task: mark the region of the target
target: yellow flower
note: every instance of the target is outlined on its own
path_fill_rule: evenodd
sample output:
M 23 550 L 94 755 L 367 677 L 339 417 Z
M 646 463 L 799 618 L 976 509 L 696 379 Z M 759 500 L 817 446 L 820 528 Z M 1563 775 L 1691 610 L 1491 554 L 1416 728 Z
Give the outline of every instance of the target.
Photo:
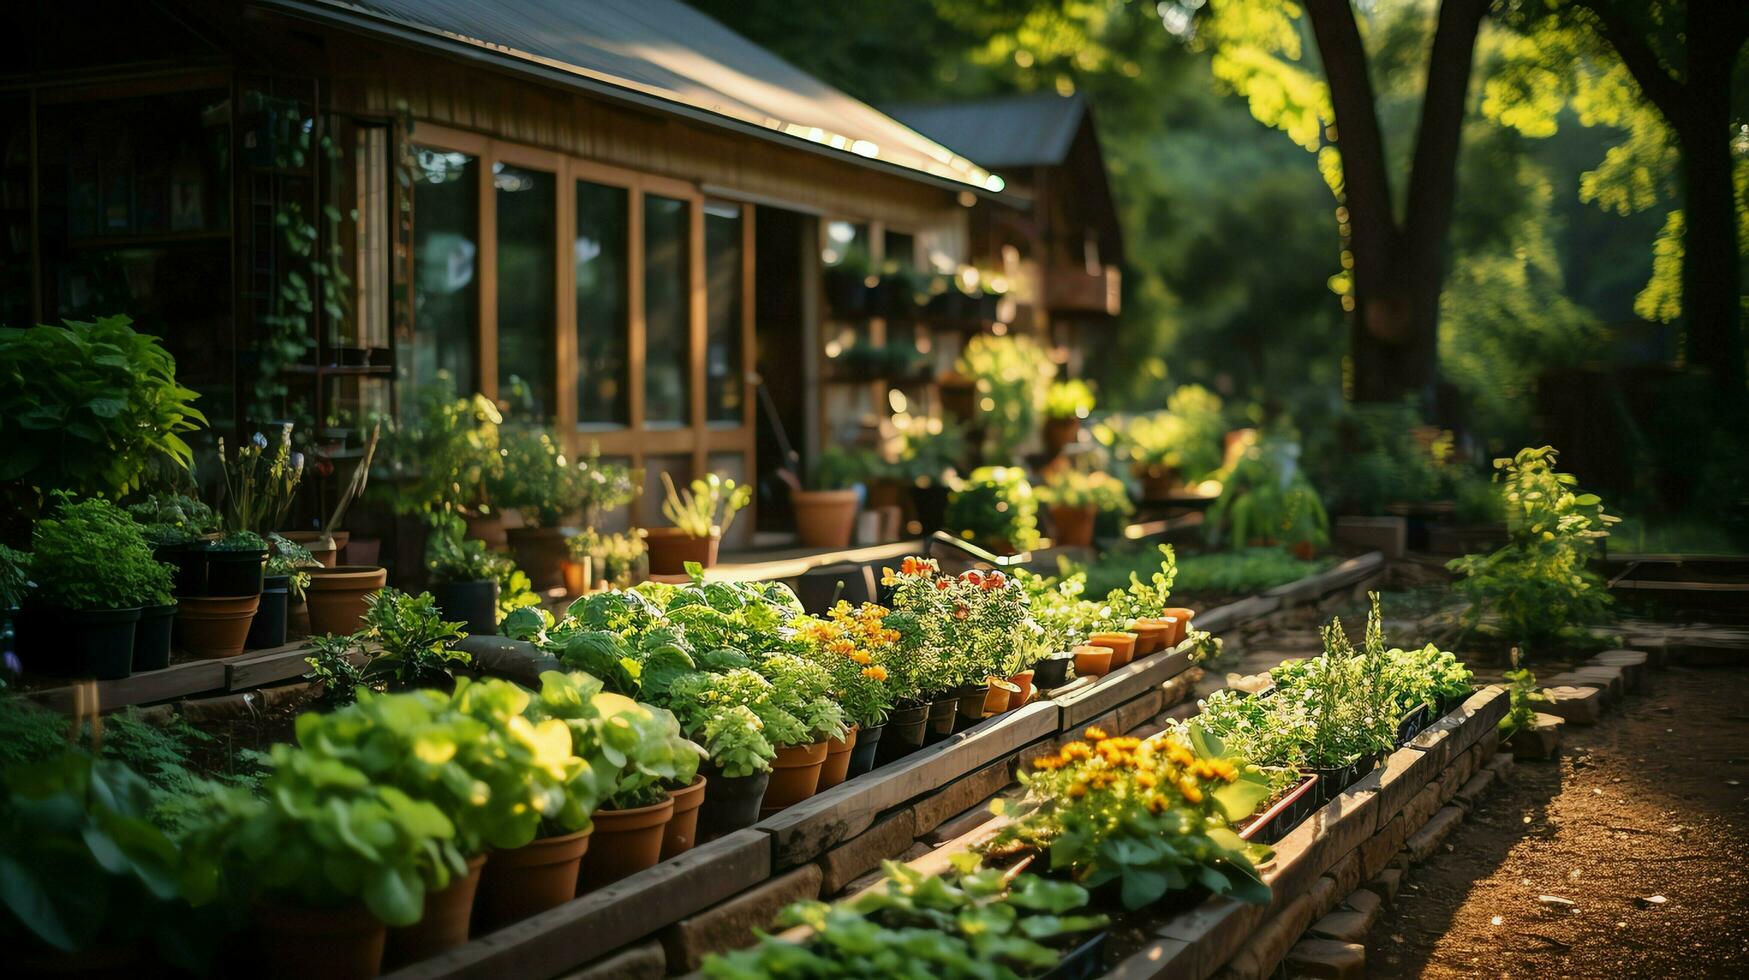
M 1084 738 L 1090 742 L 1097 742 L 1105 739 L 1109 736 L 1102 728 L 1095 726 L 1087 728 L 1084 734 Z
M 887 672 L 884 667 L 878 665 L 874 665 L 865 668 L 862 672 L 863 676 L 878 682 L 882 682 L 886 680 L 888 676 Z
M 872 656 L 867 652 L 858 650 L 849 654 L 850 658 L 858 664 L 866 665 L 872 662 Z

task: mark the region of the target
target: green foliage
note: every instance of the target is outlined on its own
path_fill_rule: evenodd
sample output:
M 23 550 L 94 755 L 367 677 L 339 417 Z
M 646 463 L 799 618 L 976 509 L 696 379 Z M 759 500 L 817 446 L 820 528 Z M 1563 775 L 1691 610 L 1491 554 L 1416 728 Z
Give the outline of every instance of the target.
M 800 721 L 807 732 L 808 741 L 813 742 L 843 738 L 847 733 L 847 720 L 843 709 L 834 697 L 834 685 L 831 673 L 822 664 L 792 653 L 774 653 L 766 656 L 760 665 L 760 672 L 772 683 L 774 704 Z
M 1529 650 L 1546 647 L 1571 629 L 1601 620 L 1612 601 L 1605 586 L 1589 565 L 1599 541 L 1619 518 L 1606 514 L 1597 495 L 1576 492 L 1577 477 L 1556 471 L 1557 453 L 1551 446 L 1522 449 L 1514 457 L 1495 460 L 1508 533 L 1508 544 L 1489 555 L 1466 555 L 1447 564 L 1460 577 L 1455 589 L 1469 600 L 1471 621 Z
M 756 671 L 742 666 L 717 673 L 693 672 L 678 678 L 671 687 L 667 703 L 680 719 L 683 730 L 703 745 L 711 761 L 732 778 L 768 770 L 778 746 L 807 744 L 806 725 L 776 704 L 776 693 L 770 681 Z
M 0 612 L 21 606 L 31 583 L 30 569 L 31 565 L 30 555 L 0 544 Z
M 471 655 L 452 646 L 466 635 L 458 622 L 444 622 L 429 592 L 413 596 L 390 587 L 366 598 L 368 606 L 361 629 L 347 637 L 321 637 L 313 639 L 314 654 L 305 659 L 311 670 L 305 678 L 324 682 L 326 702 L 335 706 L 349 704 L 356 689 L 405 689 L 426 686 L 447 686 L 454 669 L 472 663 Z M 365 665 L 360 669 L 353 662 L 362 659 Z
M 1187 482 L 1200 482 L 1221 467 L 1223 456 L 1223 440 L 1226 430 L 1222 399 L 1200 385 L 1180 385 L 1171 393 L 1165 410 L 1129 416 L 1112 416 L 1094 428 L 1096 439 L 1111 447 L 1117 459 L 1130 461 L 1138 470 L 1174 470 Z
M 207 421 L 193 405 L 196 393 L 176 383 L 174 360 L 151 335 L 134 332 L 126 316 L 110 316 L 91 323 L 67 321 L 64 327 L 0 328 L 0 480 L 0 485 L 24 491 L 15 498 L 33 511 L 51 491 L 64 490 L 83 495 L 119 497 L 142 486 L 160 462 L 184 469 L 192 467 L 193 453 L 181 436 Z
M 878 456 L 865 449 L 848 449 L 832 445 L 823 451 L 812 467 L 807 483 L 808 489 L 821 491 L 848 489 L 866 482 L 878 474 L 882 467 Z
M 1037 500 L 1023 468 L 1011 466 L 985 466 L 975 470 L 951 493 L 945 519 L 948 529 L 965 539 L 998 551 L 1026 551 L 1038 545 Z
M 1282 547 L 1248 548 L 1187 556 L 1178 562 L 1177 591 L 1183 594 L 1255 594 L 1307 577 L 1329 566 L 1330 561 L 1326 559 L 1307 561 L 1295 557 Z
M 1037 492 L 1038 501 L 1048 507 L 1065 507 L 1078 508 L 1092 506 L 1102 513 L 1128 514 L 1134 511 L 1124 482 L 1101 470 L 1086 471 L 1074 466 L 1065 465 L 1052 471 Z
M 1549 701 L 1533 674 L 1527 667 L 1515 666 L 1515 669 L 1505 672 L 1504 677 L 1508 684 L 1509 706 L 1508 712 L 1500 721 L 1498 726 L 1503 738 L 1509 738 L 1519 730 L 1533 723 L 1539 706 Z
M 633 529 L 623 532 L 602 532 L 590 527 L 569 539 L 567 543 L 573 561 L 586 557 L 592 560 L 594 576 L 615 588 L 629 588 L 647 574 L 647 547 L 641 530 Z
M 382 457 L 387 467 L 386 477 L 372 484 L 372 493 L 400 514 L 450 512 L 459 509 L 481 511 L 493 502 L 487 496 L 487 486 L 498 478 L 502 463 L 499 453 L 499 427 L 504 419 L 495 404 L 485 396 L 457 397 L 452 379 L 441 371 L 435 380 L 416 391 L 411 418 L 387 431 Z
M 1322 547 L 1328 543 L 1328 518 L 1317 492 L 1298 465 L 1298 444 L 1273 439 L 1251 442 L 1225 473 L 1221 495 L 1208 514 L 1211 541 L 1237 550 L 1254 544 Z
M 224 482 L 224 497 L 222 503 L 222 526 L 228 532 L 247 532 L 264 536 L 281 527 L 301 482 L 304 469 L 304 455 L 291 449 L 292 423 L 286 423 L 280 427 L 279 440 L 270 447 L 268 438 L 258 431 L 232 454 L 227 454 L 225 438 L 217 439 L 217 453 Z
M 987 463 L 1000 465 L 1016 461 L 1021 446 L 1033 436 L 1045 404 L 1046 392 L 1058 369 L 1045 348 L 1029 336 L 977 334 L 964 346 L 956 371 L 972 380 L 978 418 L 983 428 L 982 459 Z
M 884 627 L 896 631 L 899 649 L 920 656 L 922 663 L 931 665 L 926 690 L 939 691 L 962 685 L 982 685 L 991 680 L 1005 680 L 1051 651 L 1042 647 L 1043 636 L 1028 610 L 1028 592 L 1019 579 L 998 571 L 969 570 L 957 576 L 944 576 L 934 562 L 909 559 L 899 573 L 883 575 L 884 583 L 892 586 L 891 613 L 884 618 Z
M 196 498 L 174 493 L 154 493 L 142 500 L 128 505 L 127 510 L 130 516 L 141 525 L 148 543 L 155 546 L 187 543 L 219 530 L 218 518 L 209 506 Z
M 693 538 L 726 535 L 736 514 L 751 502 L 752 486 L 739 486 L 731 479 L 724 478 L 713 472 L 702 478 L 694 479 L 687 490 L 677 490 L 668 473 L 662 472 L 666 496 L 661 510 L 671 524 Z
M 312 653 L 304 658 L 310 669 L 302 675 L 305 679 L 323 685 L 319 701 L 325 709 L 332 710 L 352 703 L 356 698 L 359 688 L 373 684 L 365 675 L 363 663 L 367 662 L 351 636 L 339 636 L 328 634 L 310 638 Z
M 154 560 L 139 525 L 122 509 L 102 497 L 75 501 L 65 494 L 57 493 L 52 514 L 38 521 L 33 529 L 31 571 L 37 587 L 33 598 L 46 605 L 75 610 L 117 609 L 170 604 L 171 600 L 171 568 Z
M 1096 399 L 1092 387 L 1080 378 L 1052 382 L 1046 392 L 1044 412 L 1047 418 L 1055 420 L 1086 419 L 1096 406 Z
M 507 555 L 490 550 L 484 541 L 466 537 L 466 523 L 458 516 L 448 513 L 432 513 L 427 519 L 429 533 L 426 540 L 425 557 L 426 569 L 432 583 L 449 583 L 491 581 L 502 581 L 506 575 L 515 571 L 515 562 Z
M 930 486 L 943 482 L 961 465 L 966 454 L 966 438 L 964 428 L 958 421 L 931 416 L 904 416 L 902 425 L 898 417 L 893 421 L 899 433 L 898 461 L 895 465 L 896 474 L 909 483 L 918 486 Z
M 518 428 L 499 432 L 500 466 L 486 474 L 489 499 L 497 507 L 519 511 L 527 525 L 553 528 L 584 505 L 588 480 L 582 469 L 569 463 L 550 434 L 541 430 Z
M 211 550 L 220 551 L 265 551 L 268 547 L 267 539 L 252 530 L 230 531 L 209 545 Z
M 955 876 L 931 876 L 891 861 L 883 863 L 884 887 L 834 906 L 812 900 L 788 906 L 779 916 L 780 927 L 807 926 L 814 931 L 799 945 L 766 935 L 754 948 L 705 958 L 702 973 L 714 980 L 760 980 L 815 977 L 937 977 L 946 980 L 1006 980 L 1045 973 L 1062 955 L 1045 942 L 1105 927 L 1107 920 L 1103 915 L 1068 914 L 1086 906 L 1090 897 L 1083 887 L 1022 872 L 1009 882 L 1001 869 L 965 870 Z

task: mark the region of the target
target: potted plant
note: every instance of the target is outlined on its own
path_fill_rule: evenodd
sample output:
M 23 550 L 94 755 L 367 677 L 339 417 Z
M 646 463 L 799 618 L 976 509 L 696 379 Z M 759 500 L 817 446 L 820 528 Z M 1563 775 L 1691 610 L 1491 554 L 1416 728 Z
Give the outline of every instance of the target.
M 488 491 L 501 477 L 500 428 L 504 419 L 495 402 L 481 394 L 458 397 L 452 377 L 440 371 L 435 379 L 415 391 L 413 410 L 401 425 L 391 424 L 385 435 L 382 472 L 372 486 L 372 498 L 388 505 L 394 513 L 405 516 L 438 513 L 460 513 L 468 523 L 469 535 L 485 541 L 490 546 L 503 545 L 503 528 Z
M 689 561 L 707 569 L 715 564 L 720 541 L 730 527 L 736 514 L 751 501 L 752 488 L 713 473 L 692 481 L 688 490 L 678 490 L 665 471 L 662 475 L 666 496 L 662 509 L 672 527 L 645 529 L 651 574 L 684 574 Z
M 457 620 L 468 633 L 489 636 L 497 631 L 499 581 L 508 572 L 514 570 L 514 562 L 508 556 L 489 550 L 483 541 L 465 538 L 466 524 L 457 515 L 436 513 L 426 517 L 430 530 L 426 540 L 425 563 L 430 593 L 444 618 Z
M 306 595 L 310 628 L 313 634 L 349 634 L 359 629 L 371 604 L 370 600 L 386 586 L 387 570 L 380 566 L 337 565 L 332 567 L 315 567 L 309 569 L 310 580 Z
M 865 456 L 834 446 L 823 451 L 812 468 L 805 489 L 793 489 L 791 497 L 794 509 L 798 543 L 806 548 L 840 549 L 848 547 L 853 537 L 856 518 L 864 491 L 862 482 L 869 470 Z
M 207 560 L 205 552 L 219 528 L 218 518 L 208 506 L 196 498 L 180 494 L 152 494 L 142 501 L 129 505 L 128 512 L 143 528 L 148 542 L 153 548 L 153 559 L 173 566 L 173 595 L 204 595 L 206 587 Z
M 501 462 L 490 483 L 490 497 L 499 507 L 519 512 L 524 526 L 507 530 L 508 540 L 520 566 L 528 573 L 536 589 L 543 591 L 563 585 L 561 563 L 567 556 L 563 523 L 581 510 L 586 489 L 586 475 L 566 458 L 550 434 L 534 428 L 501 431 Z
M 155 561 L 139 526 L 120 508 L 101 497 L 76 501 L 64 493 L 56 493 L 51 514 L 37 521 L 32 534 L 31 574 L 37 586 L 23 607 L 19 633 L 20 652 L 33 669 L 65 675 L 88 673 L 100 679 L 126 678 L 132 669 L 135 640 L 144 607 L 172 605 L 170 567 Z
M 290 607 L 293 601 L 303 602 L 310 580 L 310 569 L 323 566 L 306 548 L 277 533 L 268 536 L 270 554 L 266 566 L 260 603 L 249 628 L 245 644 L 248 649 L 272 648 L 285 644 L 288 633 Z
M 704 749 L 707 758 L 701 768 L 709 788 L 698 816 L 700 839 L 709 839 L 749 826 L 758 820 L 760 808 L 768 787 L 777 750 L 771 740 L 774 724 L 779 735 L 793 735 L 802 725 L 774 704 L 771 682 L 749 667 L 737 667 L 718 672 L 692 671 L 673 680 L 664 702 L 677 714 L 684 732 Z
M 1018 458 L 1021 447 L 1034 436 L 1049 384 L 1058 370 L 1047 349 L 1031 336 L 1020 334 L 997 335 L 982 333 L 973 336 L 963 349 L 956 369 L 973 382 L 976 417 L 983 430 L 981 454 L 985 463 L 1004 463 Z
M 1299 444 L 1280 440 L 1253 441 L 1242 450 L 1225 476 L 1221 495 L 1207 515 L 1211 542 L 1236 549 L 1252 545 L 1285 545 L 1299 558 L 1308 560 L 1328 542 L 1328 518 L 1317 493 L 1298 464 Z
M 1097 519 L 1103 513 L 1129 514 L 1133 509 L 1122 481 L 1101 470 L 1085 471 L 1073 465 L 1061 465 L 1052 470 L 1045 483 L 1037 492 L 1038 500 L 1048 507 L 1053 533 L 1053 543 L 1059 546 L 1088 547 L 1092 545 Z
M 1089 417 L 1096 404 L 1094 392 L 1087 382 L 1077 379 L 1052 382 L 1046 392 L 1044 438 L 1046 454 L 1051 457 L 1059 456 L 1065 448 L 1077 441 L 1083 420 Z
M 244 650 L 252 624 L 261 604 L 268 551 L 266 541 L 252 531 L 234 531 L 214 541 L 207 550 L 207 586 L 204 595 L 182 597 L 179 603 L 175 627 L 175 645 L 192 656 L 203 659 L 216 659 L 238 655 Z
M 604 757 L 618 766 L 618 774 L 593 820 L 595 845 L 583 856 L 578 892 L 595 890 L 656 864 L 661 858 L 667 828 L 675 812 L 675 800 L 664 786 L 691 786 L 695 780 L 701 750 L 681 735 L 679 723 L 670 711 L 639 703 L 623 695 L 602 692 L 592 699 L 598 716 L 592 723 Z
M 926 536 L 945 527 L 949 495 L 965 453 L 965 431 L 959 423 L 933 416 L 913 416 L 900 430 L 900 444 L 895 472 L 910 488 L 911 505 L 922 534 Z
M 818 792 L 819 775 L 826 761 L 830 740 L 845 738 L 849 732 L 843 708 L 833 696 L 832 674 L 820 664 L 791 653 L 767 654 L 758 670 L 771 681 L 773 703 L 799 723 L 800 733 L 780 731 L 772 736 L 778 750 L 773 765 L 772 781 L 762 805 L 762 815 L 768 815 L 807 798 Z
M 609 587 L 629 588 L 648 577 L 648 559 L 643 530 L 635 528 L 622 532 L 602 532 L 590 527 L 568 540 L 571 562 L 575 565 L 588 564 L 593 582 L 567 583 L 567 589 L 575 595 L 590 591 L 597 582 L 606 582 Z
M 1183 385 L 1172 391 L 1165 410 L 1138 415 L 1109 417 L 1094 428 L 1096 439 L 1112 448 L 1117 458 L 1128 461 L 1141 486 L 1140 499 L 1151 501 L 1165 501 L 1181 482 L 1200 483 L 1224 464 L 1223 440 L 1226 429 L 1221 398 L 1199 385 Z
M 893 701 L 886 662 L 899 634 L 883 624 L 888 610 L 870 602 L 854 608 L 847 602 L 839 601 L 825 618 L 810 618 L 797 629 L 797 638 L 804 644 L 810 658 L 825 667 L 832 679 L 832 695 L 843 708 L 849 725 L 846 736 L 828 741 L 827 761 L 823 764 L 818 789 L 824 791 L 872 768 Z
M 946 518 L 947 528 L 964 539 L 1003 554 L 1017 554 L 1038 546 L 1037 499 L 1024 471 L 1020 467 L 986 466 L 972 471 L 967 478 L 950 496 Z

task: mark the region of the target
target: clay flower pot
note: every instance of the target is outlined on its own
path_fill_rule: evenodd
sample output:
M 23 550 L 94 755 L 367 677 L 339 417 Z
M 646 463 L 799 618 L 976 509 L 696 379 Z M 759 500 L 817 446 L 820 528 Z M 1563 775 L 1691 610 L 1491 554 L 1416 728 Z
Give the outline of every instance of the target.
M 325 567 L 331 568 L 337 566 L 339 551 L 345 542 L 339 539 L 339 535 L 327 536 L 320 531 L 280 531 L 280 536 L 305 548 L 318 561 Z
M 561 586 L 565 583 L 561 564 L 569 558 L 569 549 L 562 529 L 555 527 L 521 527 L 508 529 L 507 538 L 518 565 L 529 577 L 534 590 L 542 592 Z
M 707 778 L 699 773 L 687 787 L 669 792 L 674 806 L 672 816 L 665 829 L 659 859 L 664 860 L 692 849 L 696 842 L 700 809 L 706 797 Z
M 1143 618 L 1135 620 L 1130 624 L 1130 629 L 1137 637 L 1133 656 L 1139 658 L 1151 654 L 1166 647 L 1166 641 L 1173 628 L 1173 623 L 1160 620 Z
M 1194 609 L 1183 607 L 1172 607 L 1160 610 L 1159 618 L 1170 618 L 1176 621 L 1173 629 L 1166 642 L 1169 647 L 1175 646 L 1184 640 L 1187 636 L 1196 613 Z
M 827 757 L 822 767 L 817 790 L 821 792 L 843 783 L 848 776 L 853 750 L 857 744 L 859 732 L 856 726 L 852 726 L 844 738 L 828 740 Z
M 1012 692 L 992 681 L 987 686 L 982 706 L 983 717 L 1001 713 L 1007 710 L 1010 702 Z
M 857 515 L 860 495 L 856 489 L 797 491 L 792 494 L 798 543 L 804 548 L 841 549 L 849 547 Z
M 312 977 L 366 980 L 380 973 L 386 940 L 386 926 L 359 903 L 330 910 L 259 904 L 253 912 L 254 943 L 250 951 L 252 971 L 261 977 L 289 980 Z
M 577 894 L 598 889 L 656 864 L 660 860 L 665 830 L 672 818 L 675 806 L 673 798 L 669 797 L 657 804 L 627 809 L 602 809 L 592 815 L 595 844 L 583 858 Z
M 708 537 L 693 538 L 676 527 L 645 529 L 649 570 L 652 575 L 672 575 L 685 574 L 685 562 L 696 562 L 705 568 L 712 567 L 716 562 L 721 535 L 714 533 Z
M 1009 711 L 1018 708 L 1026 704 L 1031 697 L 1035 672 L 1031 668 L 1009 677 L 1008 682 L 1020 690 L 1010 692 L 1009 703 Z
M 259 608 L 261 596 L 257 594 L 243 597 L 211 596 L 190 596 L 179 599 L 173 633 L 175 646 L 191 656 L 202 659 L 216 659 L 236 656 L 243 652 L 252 622 Z
M 311 581 L 306 593 L 311 634 L 349 635 L 359 629 L 368 607 L 366 598 L 385 587 L 387 574 L 383 567 L 339 565 L 332 568 L 310 568 Z
M 1092 644 L 1076 646 L 1074 650 L 1075 671 L 1078 676 L 1102 677 L 1111 670 L 1112 648 Z
M 593 576 L 592 559 L 587 555 L 580 559 L 567 559 L 560 564 L 567 595 L 576 596 L 590 592 L 593 586 Z
M 771 779 L 761 806 L 761 816 L 767 816 L 810 797 L 816 793 L 821 770 L 825 762 L 828 749 L 825 740 L 805 745 L 779 747 L 772 765 Z
M 1089 505 L 1081 507 L 1055 506 L 1048 508 L 1053 529 L 1053 544 L 1065 547 L 1087 547 L 1092 546 L 1098 514 L 1097 508 Z
M 1109 667 L 1113 670 L 1128 664 L 1134 656 L 1137 634 L 1127 632 L 1108 632 L 1096 633 L 1089 637 L 1089 644 L 1108 647 L 1113 651 Z
M 588 848 L 591 831 L 585 830 L 569 834 L 537 839 L 519 848 L 490 853 L 478 887 L 477 914 L 482 933 L 510 924 L 571 900 L 576 894 L 579 864 Z
M 417 962 L 466 943 L 469 937 L 469 927 L 475 897 L 487 856 L 483 854 L 468 859 L 466 874 L 452 877 L 449 884 L 440 890 L 426 892 L 422 917 L 416 924 L 389 929 L 383 966 L 390 969 Z
M 1081 426 L 1081 419 L 1074 417 L 1067 418 L 1048 418 L 1043 426 L 1043 439 L 1047 456 L 1056 457 L 1068 446 L 1077 441 Z

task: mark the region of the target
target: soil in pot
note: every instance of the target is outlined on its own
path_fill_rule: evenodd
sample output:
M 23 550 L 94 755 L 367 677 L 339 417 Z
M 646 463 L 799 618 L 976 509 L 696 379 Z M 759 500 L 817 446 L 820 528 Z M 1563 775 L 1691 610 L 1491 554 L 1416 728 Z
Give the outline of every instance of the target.
M 143 611 L 139 607 L 111 610 L 71 610 L 27 604 L 20 612 L 16 622 L 17 647 L 28 671 L 57 676 L 91 676 L 101 680 L 126 678 L 132 669 L 136 631 Z
M 930 703 L 928 711 L 924 744 L 931 745 L 944 740 L 953 734 L 955 721 L 959 711 L 960 698 L 956 695 L 941 698 Z
M 569 550 L 562 529 L 554 527 L 521 527 L 508 530 L 507 537 L 518 566 L 528 575 L 535 591 L 544 591 L 564 586 L 562 563 L 569 559 Z
M 1068 670 L 1075 662 L 1074 653 L 1059 653 L 1038 662 L 1033 667 L 1033 683 L 1041 691 L 1048 691 L 1067 684 Z
M 267 556 L 267 549 L 249 550 L 213 549 L 206 551 L 207 566 L 205 595 L 221 597 L 255 596 L 259 594 L 263 586 Z
M 598 889 L 656 864 L 660 860 L 665 830 L 673 815 L 675 802 L 669 797 L 656 804 L 628 809 L 603 809 L 592 814 L 594 844 L 583 857 L 577 889 L 578 894 Z
M 154 548 L 153 556 L 155 560 L 173 566 L 172 594 L 178 596 L 203 594 L 206 589 L 207 561 L 206 554 L 208 543 L 205 539 L 174 544 L 160 545 Z
M 263 904 L 256 907 L 254 914 L 255 943 L 250 952 L 251 971 L 259 976 L 284 980 L 303 980 L 312 976 L 336 980 L 363 980 L 379 975 L 386 943 L 386 927 L 361 904 L 335 909 L 311 909 Z
M 476 933 L 483 933 L 499 928 L 569 901 L 576 896 L 579 865 L 589 847 L 591 831 L 537 839 L 519 848 L 491 852 L 482 874 L 475 903 Z
M 1111 671 L 1129 664 L 1134 655 L 1137 634 L 1127 632 L 1104 632 L 1092 634 L 1089 638 L 1089 645 L 1108 647 L 1112 652 L 1109 665 Z
M 497 605 L 499 593 L 499 583 L 489 580 L 433 583 L 426 590 L 432 595 L 444 621 L 458 621 L 463 623 L 463 629 L 471 635 L 489 636 L 497 633 Z
M 244 597 L 185 597 L 179 601 L 173 637 L 176 648 L 198 659 L 216 659 L 235 656 L 243 652 L 250 628 L 262 598 L 258 594 Z
M 670 791 L 670 797 L 674 807 L 672 816 L 664 831 L 660 856 L 664 860 L 692 849 L 697 841 L 700 809 L 706 797 L 706 791 L 709 784 L 705 776 L 697 775 L 687 787 Z
M 287 639 L 289 608 L 289 576 L 271 575 L 265 578 L 259 606 L 250 626 L 245 643 L 247 649 L 263 649 L 284 645 Z
M 925 742 L 930 710 L 928 703 L 910 707 L 894 709 L 890 714 L 876 752 L 876 766 L 885 765 L 901 758 L 921 748 Z
M 380 567 L 340 565 L 333 568 L 310 569 L 311 581 L 306 593 L 311 634 L 349 635 L 360 628 L 367 609 L 367 597 L 383 588 L 387 577 L 386 569 Z
M 855 745 L 850 753 L 846 779 L 853 778 L 871 771 L 875 764 L 878 750 L 884 734 L 885 726 L 881 725 L 860 729 L 857 733 Z
M 1112 650 L 1108 647 L 1090 644 L 1074 647 L 1074 665 L 1077 676 L 1089 676 L 1097 678 L 1109 673 L 1111 666 Z
M 771 779 L 761 806 L 761 816 L 764 817 L 809 798 L 817 792 L 820 773 L 827 755 L 827 742 L 822 741 L 804 745 L 779 747 L 772 763 Z
M 802 547 L 828 549 L 842 549 L 849 546 L 855 525 L 860 495 L 856 489 L 818 491 L 799 491 L 791 494 L 798 542 Z
M 822 792 L 840 784 L 847 779 L 853 751 L 859 740 L 859 730 L 852 725 L 844 739 L 832 739 L 827 742 L 827 755 L 820 774 L 817 791 Z
M 440 890 L 426 892 L 421 920 L 410 926 L 393 928 L 388 931 L 383 967 L 390 970 L 423 960 L 466 943 L 469 937 L 472 911 L 486 856 L 482 854 L 467 860 L 467 874 L 452 877 L 450 883 Z
M 667 527 L 645 529 L 649 570 L 652 575 L 684 575 L 686 562 L 696 562 L 706 569 L 715 565 L 721 536 L 713 533 L 710 537 L 694 538 L 677 528 Z
M 136 673 L 162 669 L 168 666 L 177 605 L 172 603 L 161 606 L 144 607 L 136 624 L 132 659 L 132 671 Z
M 304 547 L 312 556 L 325 567 L 335 567 L 338 563 L 338 555 L 343 543 L 338 539 L 338 535 L 330 536 L 320 531 L 280 531 L 280 536 Z
M 1079 507 L 1051 506 L 1049 510 L 1053 531 L 1053 544 L 1062 547 L 1090 547 L 1093 542 L 1098 515 L 1097 508 L 1090 506 Z
M 741 777 L 726 777 L 717 767 L 707 764 L 699 768 L 710 788 L 699 810 L 698 840 L 708 841 L 753 825 L 759 819 L 762 800 L 766 793 L 771 773 L 761 772 Z
M 1136 619 L 1130 626 L 1129 631 L 1136 635 L 1134 657 L 1138 659 L 1165 648 L 1167 639 L 1173 630 L 1173 624 L 1155 619 Z

